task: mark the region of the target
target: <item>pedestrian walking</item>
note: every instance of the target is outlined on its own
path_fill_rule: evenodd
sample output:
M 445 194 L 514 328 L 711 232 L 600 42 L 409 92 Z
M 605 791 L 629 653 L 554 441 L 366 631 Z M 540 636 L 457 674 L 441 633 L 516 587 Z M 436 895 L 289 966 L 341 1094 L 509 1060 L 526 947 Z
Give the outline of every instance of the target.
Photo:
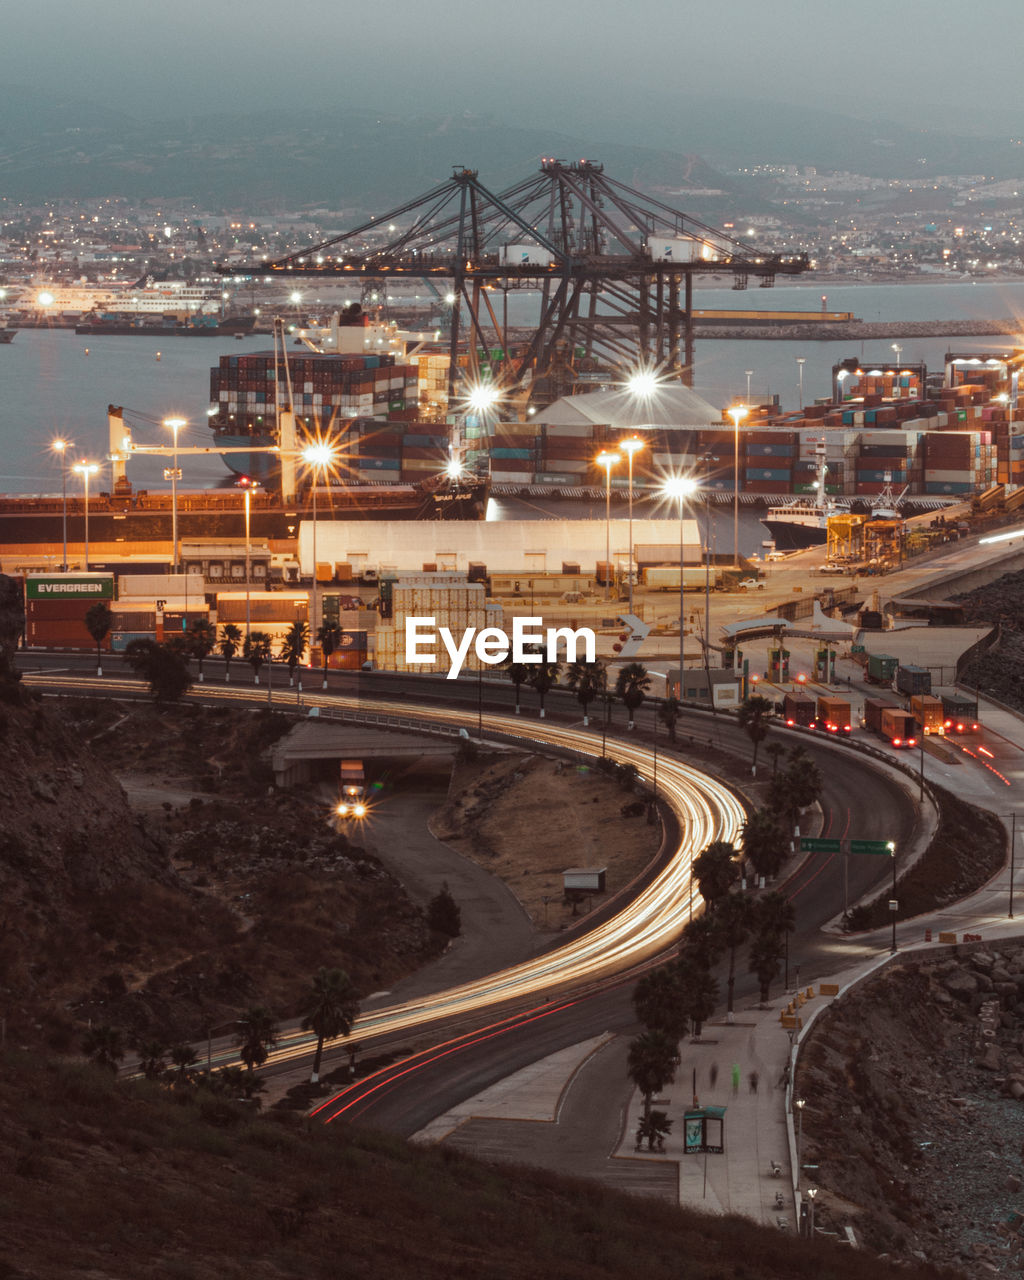
M 710 1087 L 714 1090 L 718 1077 L 718 1065 L 714 1061 L 710 1066 L 709 1071 Z
M 732 1090 L 734 1095 L 738 1093 L 741 1073 L 740 1072 L 740 1068 L 738 1063 L 733 1063 L 731 1072 L 732 1080 Z
M 755 1069 L 749 1073 L 748 1079 L 750 1092 L 753 1094 L 757 1094 L 759 1081 L 759 1074 Z

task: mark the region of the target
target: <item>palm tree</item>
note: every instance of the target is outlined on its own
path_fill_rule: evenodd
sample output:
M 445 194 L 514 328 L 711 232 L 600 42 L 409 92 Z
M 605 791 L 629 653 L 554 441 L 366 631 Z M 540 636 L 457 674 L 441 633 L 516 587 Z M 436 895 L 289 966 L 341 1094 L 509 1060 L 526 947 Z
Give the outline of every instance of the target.
M 359 1009 L 354 987 L 347 974 L 339 968 L 320 970 L 314 978 L 305 998 L 306 1013 L 301 1024 L 302 1030 L 312 1030 L 318 1036 L 310 1082 L 318 1083 L 324 1040 L 349 1035 Z
M 180 1043 L 172 1048 L 169 1055 L 175 1070 L 175 1082 L 179 1085 L 185 1085 L 191 1082 L 193 1074 L 191 1068 L 197 1063 L 197 1056 L 192 1046 L 186 1043 Z
M 670 696 L 662 701 L 658 711 L 658 719 L 667 727 L 669 739 L 672 744 L 676 744 L 676 725 L 680 717 L 681 712 L 680 703 L 676 697 Z
M 746 941 L 749 936 L 752 921 L 753 904 L 750 898 L 742 894 L 728 894 L 715 910 L 715 923 L 729 956 L 729 963 L 727 979 L 727 1021 L 731 1024 L 734 1020 L 734 996 L 736 952 Z
M 703 964 L 695 955 L 681 955 L 676 962 L 679 988 L 682 994 L 682 1011 L 690 1020 L 694 1038 L 700 1040 L 704 1023 L 711 1017 L 717 1004 L 719 993 L 718 983 L 707 965 Z
M 558 679 L 561 669 L 561 663 L 543 659 L 537 664 L 533 665 L 532 673 L 528 681 L 538 694 L 540 703 L 540 718 L 545 718 L 545 698 L 550 689 L 558 683 Z
M 82 1041 L 82 1049 L 86 1056 L 98 1065 L 111 1071 L 116 1075 L 120 1063 L 125 1055 L 125 1050 L 122 1033 L 119 1029 L 105 1024 L 97 1024 L 88 1030 Z
M 295 669 L 305 652 L 308 644 L 308 624 L 304 621 L 295 621 L 291 625 L 285 635 L 279 656 L 286 662 L 289 673 L 289 686 L 293 686 Z
M 762 1005 L 766 1005 L 770 998 L 770 985 L 779 975 L 781 958 L 783 953 L 783 943 L 781 935 L 765 934 L 756 934 L 751 945 L 748 967 L 750 973 L 756 975 L 759 985 L 759 1000 Z
M 697 880 L 699 892 L 707 903 L 709 912 L 715 910 L 719 902 L 727 896 L 731 887 L 740 876 L 736 860 L 738 850 L 728 841 L 714 841 L 707 846 L 693 862 L 692 875 Z
M 325 690 L 328 686 L 327 676 L 328 664 L 331 655 L 341 646 L 342 632 L 338 625 L 331 623 L 325 623 L 318 629 L 316 639 L 321 648 L 323 660 L 323 681 L 322 686 Z
M 198 619 L 192 623 L 187 634 L 188 654 L 196 658 L 198 665 L 198 675 L 200 684 L 204 682 L 203 663 L 205 659 L 212 651 L 216 642 L 216 628 L 206 619 Z
M 577 662 L 568 665 L 565 684 L 576 696 L 583 709 L 583 723 L 586 728 L 589 724 L 588 708 L 590 704 L 605 691 L 607 684 L 607 669 L 601 662 Z
M 679 985 L 677 967 L 670 965 L 663 965 L 650 971 L 639 980 L 633 992 L 633 1001 L 638 1019 L 649 1029 L 661 1031 L 678 1042 L 686 1030 L 687 1016 L 682 1007 L 682 996 Z
M 779 960 L 784 956 L 788 957 L 788 936 L 795 930 L 795 914 L 793 906 L 781 893 L 773 892 L 763 896 L 756 902 L 753 915 L 753 924 L 755 936 L 750 955 L 749 970 L 757 975 L 761 991 L 760 999 L 763 1004 L 768 1001 L 770 984 L 778 974 Z
M 737 717 L 740 727 L 744 729 L 753 744 L 753 754 L 751 770 L 752 776 L 756 776 L 757 758 L 759 745 L 767 735 L 770 727 L 769 719 L 773 712 L 773 704 L 763 696 L 755 695 L 746 699 L 738 708 Z
M 771 757 L 772 763 L 772 775 L 773 779 L 777 775 L 779 758 L 784 755 L 786 749 L 783 744 L 775 741 L 769 743 L 765 749 L 767 754 Z
M 104 601 L 96 601 L 88 610 L 85 615 L 85 625 L 96 646 L 97 656 L 97 665 L 96 674 L 102 676 L 101 655 L 101 646 L 103 641 L 107 636 L 111 628 L 113 617 L 111 610 Z
M 259 685 L 259 672 L 263 664 L 270 659 L 272 639 L 270 635 L 264 632 L 252 631 L 245 639 L 242 651 L 243 658 L 249 662 L 254 674 L 254 684 Z
M 645 667 L 641 663 L 632 662 L 620 668 L 617 679 L 615 692 L 622 700 L 628 711 L 628 730 L 634 730 L 635 713 L 645 699 L 646 693 L 650 690 L 651 678 Z
M 662 1031 L 652 1030 L 643 1033 L 631 1042 L 629 1047 L 628 1072 L 630 1078 L 643 1095 L 644 1122 L 650 1118 L 652 1098 L 674 1080 L 680 1057 L 676 1040 Z
M 254 1006 L 247 1010 L 238 1021 L 239 1055 L 250 1073 L 267 1060 L 271 1048 L 275 1045 L 277 1037 L 277 1026 L 269 1010 L 262 1006 Z
M 125 647 L 125 658 L 131 669 L 147 681 L 152 695 L 158 704 L 167 704 L 178 700 L 191 687 L 192 681 L 181 644 L 159 644 L 147 638 L 136 638 Z
M 774 878 L 779 872 L 789 847 L 789 836 L 777 813 L 770 809 L 759 809 L 748 815 L 742 827 L 742 842 L 744 858 L 750 862 L 756 874 L 768 878 Z
M 711 914 L 705 913 L 690 922 L 684 929 L 680 939 L 678 954 L 679 961 L 684 964 L 693 963 L 709 971 L 718 961 L 721 955 L 721 940 L 715 927 Z
M 225 682 L 229 680 L 230 663 L 240 650 L 242 643 L 242 632 L 237 625 L 229 623 L 222 626 L 220 642 L 217 647 L 220 654 L 225 659 Z
M 817 765 L 800 746 L 790 751 L 786 768 L 772 779 L 769 790 L 769 804 L 794 830 L 795 835 L 799 834 L 798 820 L 801 811 L 816 801 L 821 794 L 822 778 Z
M 159 1078 L 165 1067 L 165 1060 L 166 1048 L 160 1040 L 147 1038 L 135 1039 L 133 1046 L 138 1055 L 138 1067 L 144 1077 L 151 1080 Z
M 521 686 L 530 679 L 533 671 L 533 664 L 512 661 L 510 656 L 503 665 L 505 665 L 510 679 L 515 687 L 515 714 L 520 715 L 520 698 Z

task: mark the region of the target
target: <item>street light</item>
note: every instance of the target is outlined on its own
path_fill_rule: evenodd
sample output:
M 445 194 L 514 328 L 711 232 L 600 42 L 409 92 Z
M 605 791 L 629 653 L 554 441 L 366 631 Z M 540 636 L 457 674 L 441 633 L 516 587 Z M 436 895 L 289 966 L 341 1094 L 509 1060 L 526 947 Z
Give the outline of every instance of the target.
M 67 534 L 67 450 L 73 443 L 60 437 L 52 442 L 51 449 L 60 455 L 62 480 L 62 516 L 63 538 L 63 558 L 61 568 L 63 573 L 68 571 Z
M 813 1239 L 815 1228 L 815 1199 L 819 1189 L 813 1187 L 808 1189 L 807 1194 L 809 1203 L 808 1232 L 809 1237 Z
M 896 363 L 900 364 L 900 357 L 903 349 L 901 345 L 897 343 L 891 344 L 891 348 L 896 354 Z
M 749 404 L 751 398 L 751 380 L 754 370 L 749 369 L 745 370 L 746 384 L 746 399 Z
M 797 1112 L 798 1123 L 797 1144 L 796 1150 L 797 1154 L 796 1187 L 798 1190 L 800 1184 L 802 1169 L 802 1118 L 805 1105 L 805 1100 L 801 1098 L 794 1100 L 793 1105 Z
M 896 919 L 898 911 L 898 902 L 896 898 L 897 879 L 896 874 L 896 851 L 895 842 L 889 841 L 888 846 L 892 862 L 892 898 L 889 904 L 892 922 L 891 954 L 895 954 L 897 950 L 896 931 Z
M 89 478 L 99 470 L 98 464 L 85 462 L 74 464 L 73 470 L 83 478 L 85 512 L 84 521 L 84 562 L 85 572 L 89 571 L 89 539 L 88 530 L 89 508 Z
M 633 481 L 634 456 L 635 452 L 645 447 L 644 443 L 639 437 L 635 436 L 619 442 L 618 448 L 625 452 L 628 458 L 629 494 L 628 570 L 629 596 L 628 602 L 630 615 L 633 613 Z
M 605 599 L 608 600 L 610 584 L 609 580 L 610 554 L 610 484 L 611 470 L 621 459 L 621 455 L 613 451 L 601 451 L 596 460 L 599 465 L 603 466 L 606 472 L 606 542 L 605 581 Z
M 732 407 L 726 411 L 732 419 L 734 424 L 734 568 L 739 568 L 739 523 L 738 519 L 739 499 L 739 428 L 741 420 L 748 414 L 747 406 L 740 405 Z
M 671 478 L 664 483 L 663 490 L 665 496 L 678 498 L 679 512 L 679 570 L 680 574 L 679 587 L 679 700 L 682 701 L 684 661 L 684 521 L 683 516 L 685 499 L 693 495 L 698 487 L 696 481 L 689 477 L 678 476 Z
M 320 442 L 307 447 L 302 454 L 303 459 L 312 471 L 313 509 L 313 554 L 312 603 L 310 623 L 310 634 L 314 640 L 317 633 L 317 604 L 317 494 L 318 472 L 326 469 L 332 466 L 336 458 L 335 450 L 328 444 Z M 323 681 L 323 688 L 327 687 L 326 675 Z
M 173 463 L 170 475 L 172 486 L 172 531 L 173 553 L 172 572 L 177 573 L 179 561 L 178 522 L 177 493 L 178 465 L 177 449 L 178 445 L 178 433 L 186 424 L 186 419 L 174 417 L 165 419 L 162 424 L 173 432 Z M 165 480 L 167 475 L 165 470 Z
M 795 357 L 798 368 L 798 379 L 799 407 L 802 412 L 804 405 L 803 374 L 803 369 L 805 362 L 805 357 Z
M 251 495 L 254 490 L 259 488 L 259 482 L 246 476 L 239 479 L 238 486 L 243 489 L 244 499 L 245 539 L 246 612 L 246 640 L 250 635 L 251 627 L 250 604 L 251 562 L 250 523 L 251 503 Z

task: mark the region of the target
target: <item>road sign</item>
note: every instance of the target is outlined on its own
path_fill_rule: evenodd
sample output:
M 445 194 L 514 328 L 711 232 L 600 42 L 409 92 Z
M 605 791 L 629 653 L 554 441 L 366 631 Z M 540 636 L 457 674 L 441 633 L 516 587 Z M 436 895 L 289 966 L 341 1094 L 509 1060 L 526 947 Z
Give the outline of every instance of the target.
M 885 841 L 850 840 L 850 854 L 857 854 L 883 856 L 893 856 L 894 852 L 893 842 Z
M 841 841 L 837 839 L 826 839 L 801 837 L 801 852 L 839 853 L 841 849 Z

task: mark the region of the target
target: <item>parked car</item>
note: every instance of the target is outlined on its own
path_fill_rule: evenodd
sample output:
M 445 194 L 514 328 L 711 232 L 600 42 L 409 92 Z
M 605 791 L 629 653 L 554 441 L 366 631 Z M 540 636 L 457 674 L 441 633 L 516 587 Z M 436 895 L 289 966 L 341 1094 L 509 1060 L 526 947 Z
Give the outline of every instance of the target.
M 756 578 L 747 578 L 742 580 L 737 584 L 737 589 L 741 591 L 754 590 L 763 590 L 764 586 L 763 582 Z

